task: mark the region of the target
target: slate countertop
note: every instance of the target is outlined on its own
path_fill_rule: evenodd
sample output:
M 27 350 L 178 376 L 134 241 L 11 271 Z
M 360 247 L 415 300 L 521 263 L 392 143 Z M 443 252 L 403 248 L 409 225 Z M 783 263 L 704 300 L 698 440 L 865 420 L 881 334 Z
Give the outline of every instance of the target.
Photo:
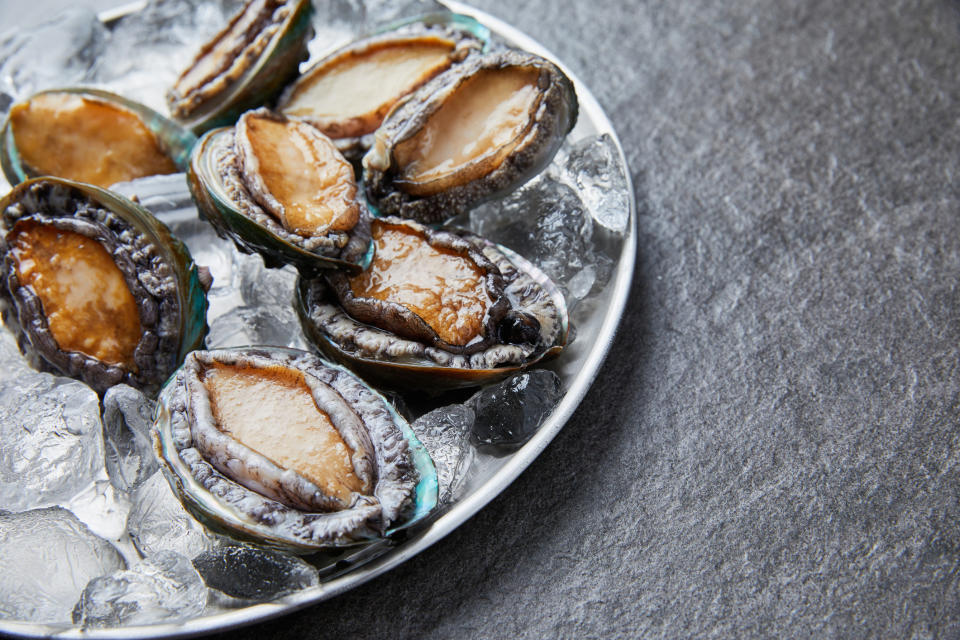
M 627 312 L 610 356 L 582 405 L 554 442 L 510 488 L 447 538 L 393 572 L 325 604 L 230 635 L 237 638 L 415 638 L 661 637 L 696 636 L 743 637 L 954 637 L 960 634 L 960 400 L 958 276 L 960 272 L 960 87 L 960 4 L 950 1 L 868 3 L 800 2 L 570 2 L 474 2 L 540 41 L 587 83 L 609 114 L 625 148 L 637 195 L 639 256 Z
M 276 620 L 215 636 L 233 640 L 314 638 L 765 637 L 955 637 L 960 635 L 960 386 L 957 276 L 960 271 L 960 82 L 960 5 L 954 0 L 873 3 L 722 1 L 571 2 L 478 0 L 472 3 L 539 40 L 585 81 L 606 109 L 624 145 L 637 194 L 639 252 L 630 301 L 611 354 L 581 406 L 559 436 L 512 486 L 448 537 L 399 568 L 340 597 Z

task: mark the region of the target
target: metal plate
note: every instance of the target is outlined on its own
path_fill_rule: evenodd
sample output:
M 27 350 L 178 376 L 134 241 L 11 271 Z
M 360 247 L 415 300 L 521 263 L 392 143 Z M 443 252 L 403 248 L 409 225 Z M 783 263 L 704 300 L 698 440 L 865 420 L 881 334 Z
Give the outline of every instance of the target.
M 557 435 L 582 400 L 595 378 L 610 347 L 625 307 L 633 273 L 636 249 L 636 222 L 635 199 L 622 148 L 609 120 L 600 105 L 581 80 L 540 44 L 509 25 L 485 13 L 458 2 L 448 0 L 443 3 L 453 11 L 472 16 L 509 44 L 533 52 L 557 63 L 575 84 L 580 105 L 579 121 L 571 136 L 575 139 L 602 134 L 608 134 L 616 146 L 626 182 L 629 219 L 613 274 L 605 289 L 593 301 L 593 313 L 577 322 L 577 340 L 550 367 L 561 377 L 566 388 L 565 395 L 530 441 L 511 455 L 490 459 L 470 480 L 463 497 L 442 515 L 414 533 L 401 544 L 337 577 L 321 580 L 321 585 L 299 591 L 271 602 L 170 624 L 83 630 L 59 626 L 0 620 L 0 632 L 33 637 L 81 638 L 115 638 L 182 637 L 229 629 L 279 616 L 333 597 L 357 586 L 399 565 L 441 539 L 480 510 L 520 475 Z M 109 21 L 141 8 L 145 3 L 135 2 L 101 14 L 101 19 Z

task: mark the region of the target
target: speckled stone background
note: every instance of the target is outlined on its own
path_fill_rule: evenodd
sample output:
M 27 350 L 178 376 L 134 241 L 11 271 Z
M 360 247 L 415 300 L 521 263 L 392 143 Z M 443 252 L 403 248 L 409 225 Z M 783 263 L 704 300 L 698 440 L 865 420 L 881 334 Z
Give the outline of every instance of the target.
M 609 114 L 626 150 L 637 195 L 639 254 L 630 301 L 614 348 L 589 395 L 557 439 L 509 489 L 447 538 L 398 569 L 340 597 L 279 619 L 219 636 L 233 640 L 321 638 L 896 637 L 960 637 L 960 400 L 958 276 L 960 272 L 960 4 L 946 0 L 870 2 L 719 0 L 696 2 L 590 0 L 586 2 L 477 0 L 475 4 L 537 38 L 585 80 Z

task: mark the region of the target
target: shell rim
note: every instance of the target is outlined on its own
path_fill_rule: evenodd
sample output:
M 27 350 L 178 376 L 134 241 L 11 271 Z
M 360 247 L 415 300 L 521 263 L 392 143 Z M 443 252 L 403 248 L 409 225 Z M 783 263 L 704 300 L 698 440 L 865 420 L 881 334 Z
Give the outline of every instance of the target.
M 192 149 L 187 169 L 191 193 L 194 188 L 194 182 L 201 189 L 217 210 L 217 214 L 230 229 L 234 233 L 247 243 L 247 239 L 237 231 L 233 223 L 225 217 L 225 213 L 243 218 L 253 225 L 270 240 L 273 245 L 283 247 L 283 252 L 294 264 L 311 265 L 313 269 L 336 268 L 345 268 L 351 271 L 366 269 L 373 259 L 374 247 L 372 240 L 358 262 L 354 263 L 338 258 L 323 256 L 294 245 L 242 213 L 226 196 L 210 176 L 211 170 L 208 155 L 203 152 L 207 147 L 215 142 L 218 137 L 229 135 L 235 127 L 227 126 L 212 129 L 201 135 Z M 194 196 L 194 200 L 201 214 L 207 216 L 204 206 L 203 198 Z M 365 207 L 365 201 L 359 199 L 361 207 Z
M 187 510 L 205 525 L 209 518 L 206 513 L 201 517 L 194 512 L 194 508 L 204 511 L 214 510 L 222 525 L 244 536 L 257 539 L 261 545 L 298 554 L 308 554 L 326 550 L 352 548 L 368 545 L 391 536 L 416 524 L 431 514 L 438 501 L 438 478 L 434 463 L 408 423 L 382 395 L 348 369 L 311 353 L 298 350 L 271 346 L 251 346 L 204 350 L 211 353 L 251 349 L 289 354 L 309 355 L 321 362 L 323 366 L 340 371 L 358 380 L 385 405 L 395 425 L 399 428 L 409 448 L 413 465 L 421 476 L 414 489 L 414 507 L 408 518 L 386 530 L 384 535 L 342 543 L 326 543 L 310 544 L 271 534 L 266 527 L 258 524 L 210 494 L 192 475 L 173 444 L 172 424 L 169 418 L 169 410 L 164 402 L 165 396 L 176 382 L 176 374 L 171 375 L 164 384 L 158 398 L 151 435 L 155 450 L 162 463 L 161 467 L 168 483 L 177 487 L 177 493 Z M 203 495 L 211 498 L 201 503 L 196 495 Z M 183 497 L 189 498 L 189 506 Z
M 401 362 L 378 360 L 372 357 L 358 356 L 345 351 L 325 333 L 319 335 L 325 346 L 337 354 L 336 359 L 342 358 L 358 365 L 382 370 L 386 377 L 406 374 L 419 375 L 431 375 L 437 372 L 448 373 L 455 377 L 443 382 L 437 382 L 437 389 L 469 388 L 489 383 L 534 366 L 560 353 L 569 344 L 570 319 L 564 296 L 542 270 L 509 248 L 482 238 L 484 242 L 497 248 L 519 270 L 525 271 L 537 283 L 549 282 L 552 286 L 543 288 L 560 313 L 560 332 L 556 341 L 523 362 L 491 368 L 474 369 L 442 365 L 430 362 Z M 295 308 L 302 324 L 311 323 L 303 298 L 306 281 L 300 275 L 294 288 Z M 305 330 L 308 341 L 313 342 L 313 333 Z M 468 379 L 466 383 L 454 382 Z M 320 344 L 317 348 L 324 349 Z

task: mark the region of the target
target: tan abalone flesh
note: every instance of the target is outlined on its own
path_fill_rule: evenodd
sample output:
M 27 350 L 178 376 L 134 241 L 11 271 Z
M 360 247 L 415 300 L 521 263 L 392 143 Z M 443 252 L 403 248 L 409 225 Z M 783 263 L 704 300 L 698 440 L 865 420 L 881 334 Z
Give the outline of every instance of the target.
M 433 79 L 396 106 L 376 133 L 374 145 L 363 159 L 364 177 L 368 199 L 380 212 L 431 223 L 453 218 L 481 202 L 517 187 L 548 165 L 575 122 L 578 108 L 575 92 L 569 79 L 552 63 L 532 54 L 511 50 L 472 58 L 456 68 Z
M 335 51 L 317 62 L 286 89 L 277 104 L 277 110 L 284 114 L 301 118 L 315 126 L 332 139 L 348 158 L 358 160 L 372 143 L 372 133 L 379 127 L 389 110 L 402 98 L 433 78 L 482 48 L 482 42 L 467 32 L 449 26 L 417 24 L 401 30 L 364 38 Z
M 50 175 L 104 187 L 145 176 L 176 173 L 178 169 L 156 134 L 147 127 L 141 115 L 123 105 L 100 96 L 72 91 L 46 91 L 11 107 L 8 119 L 18 158 L 25 173 L 30 176 Z

